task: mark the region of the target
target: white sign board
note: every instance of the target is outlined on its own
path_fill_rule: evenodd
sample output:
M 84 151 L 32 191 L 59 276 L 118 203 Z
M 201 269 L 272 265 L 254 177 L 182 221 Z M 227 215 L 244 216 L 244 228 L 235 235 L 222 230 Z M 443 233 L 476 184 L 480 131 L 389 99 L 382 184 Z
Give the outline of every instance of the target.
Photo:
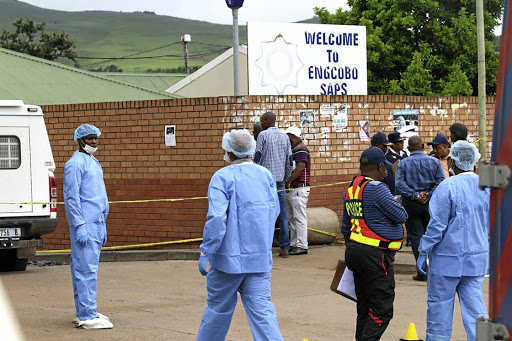
M 279 23 L 248 22 L 248 51 L 249 95 L 367 95 L 366 26 L 361 26 Z

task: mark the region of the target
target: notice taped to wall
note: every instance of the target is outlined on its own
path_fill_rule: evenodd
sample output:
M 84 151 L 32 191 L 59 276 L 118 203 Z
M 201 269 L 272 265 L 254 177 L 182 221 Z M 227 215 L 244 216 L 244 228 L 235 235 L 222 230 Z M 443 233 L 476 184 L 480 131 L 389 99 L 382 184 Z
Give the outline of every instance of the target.
M 165 135 L 165 145 L 168 146 L 176 146 L 176 137 L 175 133 L 176 127 L 175 125 L 167 125 L 169 126 L 165 126 L 165 131 L 164 129 Z
M 348 124 L 348 109 L 346 104 L 342 104 L 335 107 L 335 113 L 332 119 L 333 121 L 333 127 L 336 132 L 342 132 L 346 131 Z
M 360 140 L 363 141 L 369 141 L 370 139 L 369 134 L 370 136 L 369 127 L 369 121 L 367 120 L 361 120 L 359 121 L 360 131 Z

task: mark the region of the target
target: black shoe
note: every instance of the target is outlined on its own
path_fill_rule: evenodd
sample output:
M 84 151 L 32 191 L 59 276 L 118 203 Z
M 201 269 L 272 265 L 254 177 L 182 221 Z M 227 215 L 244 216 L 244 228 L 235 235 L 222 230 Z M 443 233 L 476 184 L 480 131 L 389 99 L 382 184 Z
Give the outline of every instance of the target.
M 413 278 L 413 280 L 425 282 L 427 282 L 427 278 L 429 277 L 422 275 L 414 275 Z
M 308 254 L 308 250 L 307 249 L 303 249 L 298 247 L 297 248 L 290 252 L 289 251 L 289 255 L 301 255 Z

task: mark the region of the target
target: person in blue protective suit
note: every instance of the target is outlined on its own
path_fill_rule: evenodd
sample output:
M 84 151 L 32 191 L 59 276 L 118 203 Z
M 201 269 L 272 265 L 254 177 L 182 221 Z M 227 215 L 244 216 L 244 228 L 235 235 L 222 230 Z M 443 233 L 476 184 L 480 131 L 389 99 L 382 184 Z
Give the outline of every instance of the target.
M 100 130 L 95 126 L 84 124 L 75 129 L 74 140 L 78 142 L 79 150 L 74 152 L 73 156 L 66 162 L 64 170 L 64 184 L 63 189 L 66 214 L 70 232 L 71 250 L 71 258 L 70 263 L 74 296 L 76 318 L 73 322 L 77 327 L 87 329 L 104 329 L 114 327 L 108 317 L 98 313 L 96 300 L 97 288 L 97 274 L 101 247 L 107 242 L 106 220 L 109 210 L 108 200 L 101 166 L 97 159 L 92 155 L 97 149 L 98 138 L 101 134 Z
M 451 340 L 455 293 L 457 293 L 460 301 L 462 317 L 468 340 L 474 341 L 476 337 L 476 319 L 480 316 L 488 317 L 482 293 L 482 283 L 487 270 L 489 217 L 489 190 L 479 189 L 479 177 L 472 171 L 480 156 L 475 146 L 466 141 L 460 140 L 451 146 L 451 167 L 456 175 L 443 180 L 435 191 L 430 201 L 429 209 L 431 218 L 425 234 L 421 239 L 419 249 L 420 255 L 417 262 L 418 271 L 425 275 L 427 271 L 427 256 L 429 260 L 428 283 L 426 340 Z
M 279 214 L 280 206 L 276 188 L 276 182 L 269 170 L 252 162 L 251 156 L 255 149 L 255 141 L 246 129 L 230 131 L 223 136 L 222 147 L 226 152 L 224 160 L 232 164 L 217 171 L 212 177 L 208 190 L 209 208 L 203 234 L 203 241 L 200 247 L 201 253 L 198 265 L 200 273 L 207 278 L 207 306 L 204 312 L 197 336 L 198 341 L 222 341 L 226 338 L 237 302 L 237 292 L 240 293 L 254 340 L 282 340 L 274 305 L 271 301 L 271 293 L 270 286 L 272 262 L 272 245 L 275 222 Z M 209 271 L 206 264 L 210 265 Z

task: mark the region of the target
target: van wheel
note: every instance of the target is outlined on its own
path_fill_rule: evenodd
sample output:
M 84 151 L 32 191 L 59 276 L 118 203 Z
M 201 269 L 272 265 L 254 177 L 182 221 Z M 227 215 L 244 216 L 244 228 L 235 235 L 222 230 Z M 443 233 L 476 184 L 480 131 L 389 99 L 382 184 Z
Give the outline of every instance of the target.
M 16 254 L 16 250 L 4 250 L 0 255 L 0 272 L 19 271 L 25 271 L 27 267 L 28 263 L 28 258 L 21 259 L 17 258 Z

